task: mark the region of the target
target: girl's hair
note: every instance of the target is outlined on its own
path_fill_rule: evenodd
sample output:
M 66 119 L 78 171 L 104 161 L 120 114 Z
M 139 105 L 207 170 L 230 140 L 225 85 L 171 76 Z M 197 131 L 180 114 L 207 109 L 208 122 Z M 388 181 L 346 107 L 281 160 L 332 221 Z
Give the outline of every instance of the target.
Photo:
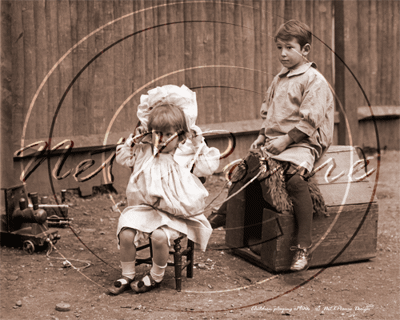
M 182 140 L 188 131 L 186 120 L 185 116 L 182 110 L 176 106 L 171 104 L 162 104 L 153 109 L 149 115 L 148 128 L 149 131 L 156 130 L 165 130 L 171 128 L 178 132 L 181 139 Z
M 297 20 L 291 20 L 281 25 L 276 34 L 274 38 L 275 42 L 279 39 L 285 41 L 289 41 L 293 38 L 297 39 L 298 43 L 299 43 L 301 48 L 308 43 L 311 45 L 312 41 L 312 34 L 308 25 Z

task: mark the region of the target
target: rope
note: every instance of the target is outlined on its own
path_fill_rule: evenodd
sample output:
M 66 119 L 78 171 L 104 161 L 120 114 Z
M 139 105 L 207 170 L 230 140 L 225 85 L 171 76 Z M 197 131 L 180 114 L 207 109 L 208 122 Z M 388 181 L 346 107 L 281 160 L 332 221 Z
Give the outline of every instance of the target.
M 90 267 L 91 263 L 91 262 L 86 260 L 72 259 L 68 259 L 57 249 L 49 238 L 48 239 L 47 237 L 46 242 L 48 242 L 50 246 L 50 248 L 46 254 L 47 257 L 50 258 L 55 259 L 64 260 L 64 265 L 68 266 L 74 269 L 75 270 L 88 280 L 98 286 L 102 288 L 104 288 L 104 287 L 93 280 L 91 279 L 83 273 L 80 271 Z M 70 261 L 74 261 L 86 263 L 87 265 L 79 268 L 74 266 Z M 53 257 L 49 256 L 53 249 L 61 256 L 61 258 Z
M 227 185 L 229 182 L 230 181 L 226 181 L 224 185 L 222 186 L 220 191 L 219 192 L 209 203 L 204 209 L 203 212 L 219 197 L 222 193 L 224 189 Z
M 150 207 L 161 212 L 181 218 L 188 218 L 197 216 L 202 214 L 206 211 L 205 209 L 209 207 L 218 197 L 222 192 L 224 187 L 225 186 L 223 186 L 219 194 L 205 207 L 202 211 L 195 214 L 189 215 L 179 215 L 173 214 L 167 211 L 150 204 L 144 203 L 140 205 L 145 205 Z M 249 185 L 253 182 L 262 174 L 266 172 L 266 167 L 262 166 L 258 173 L 244 185 L 237 191 L 228 197 L 223 201 L 222 201 L 220 205 L 228 201 L 235 196 L 241 192 Z M 265 179 L 269 177 L 276 172 L 281 168 L 281 166 L 279 166 L 275 168 L 263 179 Z

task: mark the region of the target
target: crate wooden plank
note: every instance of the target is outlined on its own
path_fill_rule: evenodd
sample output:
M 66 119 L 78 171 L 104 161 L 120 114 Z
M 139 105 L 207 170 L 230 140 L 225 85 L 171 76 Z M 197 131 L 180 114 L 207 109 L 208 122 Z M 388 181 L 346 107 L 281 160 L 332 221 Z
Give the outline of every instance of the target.
M 378 205 L 374 197 L 373 186 L 373 179 L 349 182 L 349 175 L 342 181 L 338 180 L 328 183 L 324 180 L 325 173 L 321 171 L 316 175 L 320 182 L 319 186 L 327 205 L 329 217 L 322 215 L 314 218 L 312 238 L 313 244 L 313 257 L 310 265 L 314 267 L 336 264 L 365 260 L 375 257 L 377 237 Z M 261 187 L 254 182 L 230 201 L 227 207 L 229 214 L 226 227 L 226 243 L 234 253 L 254 264 L 274 272 L 285 271 L 289 270 L 294 252 L 289 248 L 296 245 L 297 232 L 294 215 L 278 213 L 271 208 L 266 208 L 262 198 Z M 345 164 L 351 163 L 359 159 L 354 148 L 347 146 L 335 146 L 324 155 L 325 159 L 333 156 L 338 159 L 336 168 L 340 170 L 346 168 Z M 262 228 L 256 228 L 259 224 Z
M 227 211 L 231 213 L 228 218 L 226 222 L 226 227 L 229 232 L 227 230 L 225 240 L 227 244 L 231 247 L 242 247 L 244 243 L 244 230 L 243 226 L 244 226 L 246 200 L 245 197 L 245 191 L 243 191 L 231 199 L 227 204 Z
M 338 207 L 329 207 L 330 217 L 321 217 L 314 220 L 313 229 L 313 252 L 310 267 L 319 267 L 366 260 L 376 257 L 378 210 L 378 203 L 372 203 L 368 211 L 366 204 L 345 206 L 339 214 Z M 296 242 L 295 222 L 293 215 L 283 215 L 265 208 L 264 215 L 264 221 L 269 221 L 263 224 L 263 239 L 249 239 L 250 247 L 244 248 L 239 245 L 232 248 L 233 253 L 242 257 L 252 263 L 267 270 L 275 272 L 288 271 L 290 267 L 294 253 L 290 250 L 290 246 L 295 246 Z M 274 219 L 279 220 L 277 224 Z
M 366 260 L 375 257 L 376 253 L 377 237 L 378 207 L 377 203 L 370 204 L 344 205 L 340 211 L 341 206 L 333 206 L 328 208 L 331 217 L 322 216 L 314 219 L 313 224 L 312 238 L 313 244 L 313 252 L 310 266 L 314 267 L 319 266 L 325 266 L 331 263 L 333 264 L 345 263 Z M 279 223 L 281 228 L 277 228 L 277 224 L 266 223 L 263 233 L 267 233 L 269 237 L 276 235 L 276 239 L 264 243 L 261 248 L 260 259 L 266 267 L 274 271 L 284 271 L 289 270 L 293 255 L 289 248 L 296 245 L 296 234 L 295 221 L 293 215 L 282 215 L 271 210 L 265 209 L 263 219 L 268 220 L 272 218 L 279 218 Z M 341 251 L 342 253 L 333 261 L 332 261 Z
M 374 187 L 373 184 L 367 181 L 360 181 L 362 182 L 344 183 L 336 183 L 321 185 L 318 186 L 324 198 L 325 202 L 327 206 L 339 205 L 343 204 L 344 205 L 366 203 L 370 201 L 374 201 L 373 192 Z

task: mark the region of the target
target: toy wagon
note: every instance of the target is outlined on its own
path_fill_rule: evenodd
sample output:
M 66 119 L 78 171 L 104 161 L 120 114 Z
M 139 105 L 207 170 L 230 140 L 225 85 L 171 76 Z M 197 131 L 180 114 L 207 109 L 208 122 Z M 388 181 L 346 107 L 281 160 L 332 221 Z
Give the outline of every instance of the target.
M 30 194 L 32 205 L 29 205 L 29 200 L 23 185 L 4 189 L 5 193 L 5 205 L 6 213 L 1 215 L 1 241 L 2 245 L 6 245 L 14 247 L 22 247 L 27 253 L 32 254 L 36 250 L 46 248 L 51 244 L 55 244 L 60 237 L 57 229 L 49 228 L 47 222 L 47 214 L 45 210 L 39 207 L 37 193 Z

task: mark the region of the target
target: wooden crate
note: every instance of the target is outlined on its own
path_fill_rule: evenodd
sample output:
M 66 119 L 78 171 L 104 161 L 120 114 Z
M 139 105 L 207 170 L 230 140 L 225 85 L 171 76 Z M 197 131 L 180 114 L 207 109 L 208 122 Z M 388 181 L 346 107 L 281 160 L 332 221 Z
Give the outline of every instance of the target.
M 318 163 L 316 167 L 329 160 L 328 165 L 317 173 L 315 177 L 328 208 L 329 217 L 322 215 L 313 219 L 313 241 L 311 267 L 322 266 L 366 260 L 375 257 L 377 240 L 378 205 L 374 197 L 374 178 L 354 181 L 357 177 L 361 177 L 365 172 L 361 171 L 351 175 L 351 167 L 360 159 L 353 148 L 344 146 L 333 146 Z M 228 204 L 229 213 L 226 228 L 226 243 L 234 253 L 265 269 L 276 272 L 289 270 L 293 255 L 289 248 L 296 245 L 296 223 L 293 215 L 279 213 L 266 206 L 265 202 L 258 200 L 262 197 L 260 185 L 254 182 L 250 187 L 245 189 L 246 197 L 235 197 Z M 333 161 L 337 164 L 328 177 L 329 166 Z M 346 173 L 333 182 L 329 180 L 342 172 Z

